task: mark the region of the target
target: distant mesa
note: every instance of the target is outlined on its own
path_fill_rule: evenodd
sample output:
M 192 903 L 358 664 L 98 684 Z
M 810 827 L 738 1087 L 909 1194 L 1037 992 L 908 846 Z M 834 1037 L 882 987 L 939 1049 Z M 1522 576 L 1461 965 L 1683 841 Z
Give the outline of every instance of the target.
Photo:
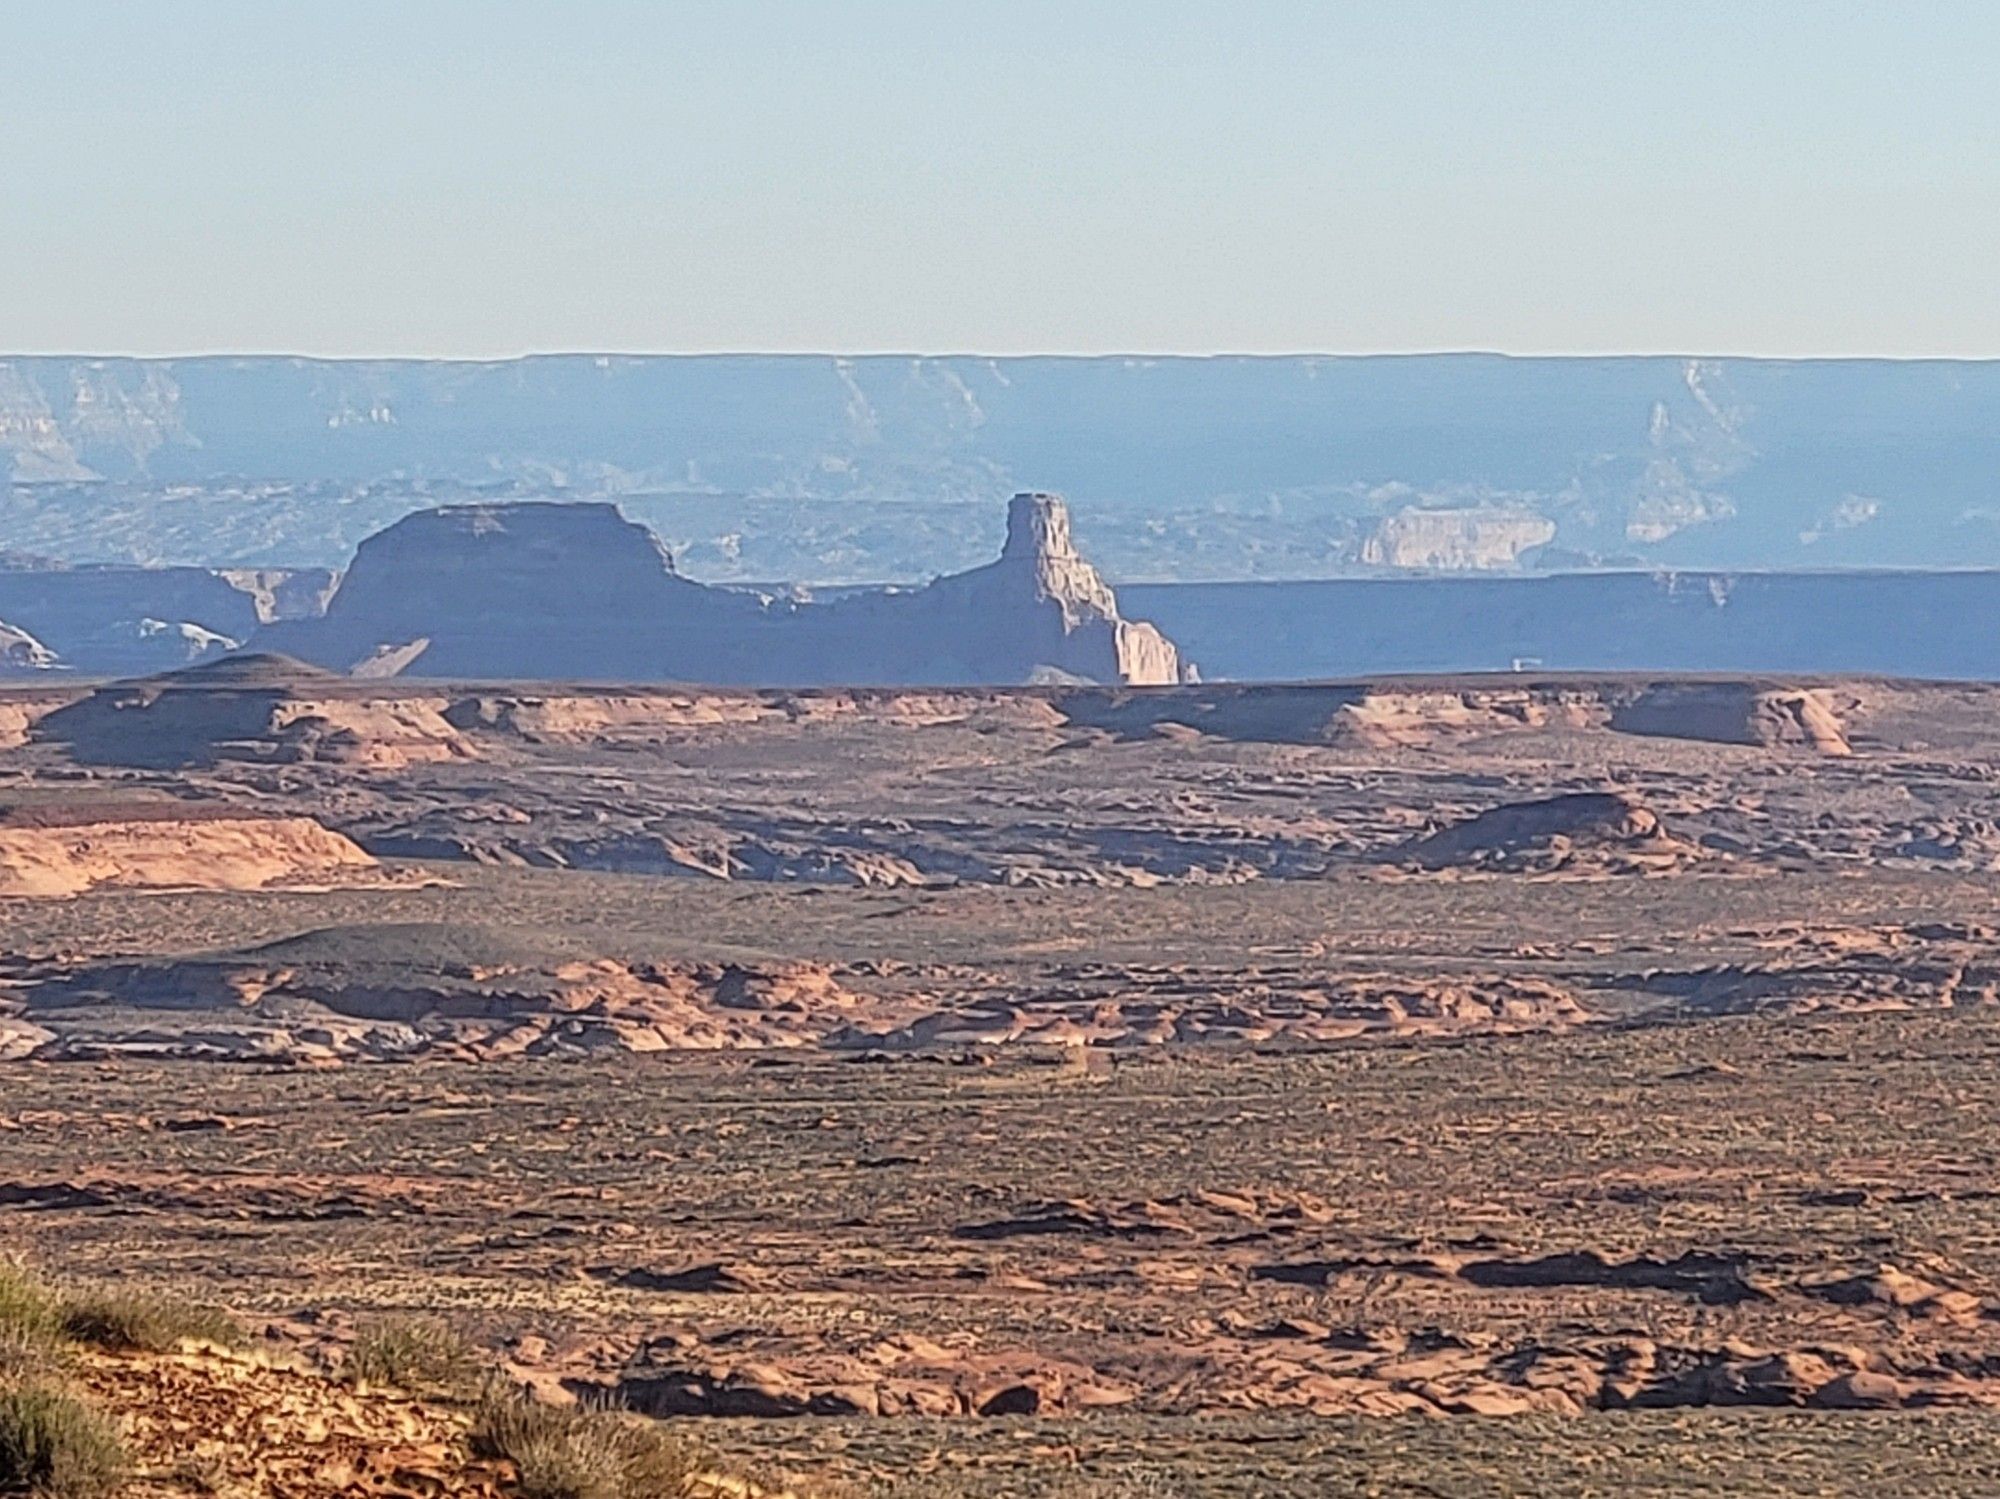
M 1754 678 L 1689 680 L 1498 673 L 1484 676 L 1246 686 L 1227 683 L 1182 693 L 1070 695 L 1061 700 L 1069 722 L 1133 738 L 1191 732 L 1236 740 L 1329 745 L 1371 751 L 1422 749 L 1519 734 L 1607 731 L 1645 737 L 1836 756 L 1853 753 L 1842 714 L 1853 702 L 1852 693 Z
M 1192 675 L 1172 643 L 1151 625 L 1122 618 L 1112 589 L 1074 548 L 1066 506 L 1057 495 L 1021 494 L 1011 501 L 1006 546 L 996 562 L 907 591 L 868 591 L 823 603 L 705 586 L 680 577 L 659 537 L 609 505 L 524 502 L 444 507 L 411 515 L 364 541 L 321 617 L 274 622 L 258 632 L 252 645 L 347 674 L 461 680 L 683 681 L 735 685 L 1000 685 L 1076 679 L 1122 685 L 1169 685 Z

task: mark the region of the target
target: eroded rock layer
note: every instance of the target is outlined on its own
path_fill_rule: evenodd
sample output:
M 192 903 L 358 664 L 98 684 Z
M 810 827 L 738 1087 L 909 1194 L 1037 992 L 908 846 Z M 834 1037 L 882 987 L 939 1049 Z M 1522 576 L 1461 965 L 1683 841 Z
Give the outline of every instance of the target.
M 97 889 L 180 889 L 249 890 L 343 879 L 375 869 L 375 861 L 351 840 L 308 817 L 262 815 L 147 804 L 65 808 L 45 815 L 19 809 L 0 814 L 0 897 L 70 896 Z

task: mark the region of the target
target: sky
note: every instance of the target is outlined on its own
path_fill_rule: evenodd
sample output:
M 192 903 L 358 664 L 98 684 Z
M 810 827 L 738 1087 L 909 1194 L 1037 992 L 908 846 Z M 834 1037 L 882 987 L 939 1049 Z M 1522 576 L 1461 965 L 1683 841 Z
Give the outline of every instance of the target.
M 1957 0 L 707 0 L 0 0 L 0 351 L 159 354 L 233 351 L 491 357 L 538 351 L 1363 352 L 1432 350 L 2000 356 L 2000 3 Z

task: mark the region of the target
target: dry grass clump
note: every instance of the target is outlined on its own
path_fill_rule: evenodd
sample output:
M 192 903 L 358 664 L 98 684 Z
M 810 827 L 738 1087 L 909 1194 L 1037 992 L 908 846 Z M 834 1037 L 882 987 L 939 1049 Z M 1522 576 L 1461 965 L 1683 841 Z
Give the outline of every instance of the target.
M 383 1322 L 363 1330 L 345 1356 L 341 1373 L 354 1383 L 391 1387 L 412 1393 L 466 1399 L 476 1396 L 485 1378 L 484 1364 L 478 1352 L 447 1323 L 430 1317 Z
M 61 1296 L 33 1272 L 16 1262 L 0 1259 L 0 1492 L 33 1494 L 41 1499 L 95 1499 L 116 1489 L 125 1475 L 126 1458 L 115 1428 L 104 1416 L 61 1386 L 66 1361 L 64 1307 Z
M 23 1492 L 45 1499 L 98 1499 L 117 1490 L 127 1473 L 127 1458 L 115 1428 L 107 1418 L 73 1395 L 55 1387 L 36 1383 L 0 1385 L 0 1492 Z
M 478 1407 L 472 1431 L 473 1448 L 481 1457 L 510 1460 L 517 1471 L 515 1491 L 526 1499 L 667 1499 L 682 1494 L 703 1465 L 698 1447 L 659 1425 L 601 1408 L 540 1406 L 516 1395 L 489 1392 Z
M 13 1261 L 0 1258 L 0 1340 L 24 1346 L 51 1346 L 61 1337 L 61 1310 L 59 1296 L 32 1271 Z
M 187 1340 L 234 1348 L 247 1341 L 242 1327 L 224 1311 L 169 1295 L 140 1291 L 84 1291 L 64 1296 L 60 1303 L 60 1331 L 68 1339 L 116 1351 L 168 1352 Z
M 66 1372 L 70 1363 L 67 1349 L 61 1344 L 0 1325 L 0 1387 L 9 1387 L 27 1382 L 58 1378 Z

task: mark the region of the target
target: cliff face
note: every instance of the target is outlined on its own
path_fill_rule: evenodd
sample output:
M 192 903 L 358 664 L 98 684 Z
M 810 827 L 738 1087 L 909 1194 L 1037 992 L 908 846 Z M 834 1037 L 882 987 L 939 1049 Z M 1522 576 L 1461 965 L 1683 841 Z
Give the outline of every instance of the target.
M 1465 571 L 1508 569 L 1519 565 L 1523 553 L 1552 542 L 1558 529 L 1553 521 L 1533 513 L 1491 509 L 1412 509 L 1403 510 L 1377 520 L 1361 543 L 1359 559 L 1365 565 L 1401 569 Z
M 863 593 L 803 613 L 802 650 L 792 667 L 797 680 L 812 683 L 1003 683 L 1066 677 L 1134 685 L 1168 685 L 1183 679 L 1177 648 L 1149 624 L 1123 620 L 1113 591 L 1074 546 L 1067 509 L 1059 495 L 1023 492 L 1010 501 L 1007 538 L 999 560 L 907 593 Z M 843 663 L 870 662 L 868 676 L 843 677 Z
M 0 546 L 220 562 L 332 561 L 368 530 L 450 497 L 451 485 L 561 485 L 577 499 L 643 491 L 665 496 L 650 517 L 687 516 L 679 541 L 711 544 L 725 536 L 760 563 L 743 577 L 832 579 L 842 554 L 863 554 L 846 578 L 914 577 L 963 564 L 964 519 L 932 519 L 928 535 L 907 520 L 911 508 L 994 500 L 1039 474 L 1059 473 L 1088 515 L 1126 521 L 1106 562 L 1118 576 L 1306 576 L 1351 566 L 1371 524 L 1402 511 L 1495 507 L 1543 517 L 1568 557 L 1687 568 L 2000 565 L 1991 494 L 2000 456 L 2000 361 L 1405 357 L 1016 358 L 795 356 L 543 357 L 485 363 L 230 358 L 156 360 L 0 357 L 0 476 L 33 491 L 62 488 L 60 504 L 25 494 L 0 507 Z M 775 551 L 758 541 L 797 524 L 797 505 L 870 506 L 868 524 L 798 551 Z
M 364 543 L 322 618 L 274 623 L 257 634 L 257 646 L 344 672 L 470 679 L 680 680 L 753 685 L 1012 684 L 1050 675 L 1132 685 L 1175 683 L 1183 673 L 1175 647 L 1150 626 L 1122 619 L 1112 590 L 1073 546 L 1066 508 L 1055 495 L 1017 495 L 1010 508 L 1008 541 L 998 561 L 909 592 L 877 591 L 821 605 L 703 586 L 678 577 L 659 538 L 607 505 L 527 503 L 450 507 L 410 516 Z

